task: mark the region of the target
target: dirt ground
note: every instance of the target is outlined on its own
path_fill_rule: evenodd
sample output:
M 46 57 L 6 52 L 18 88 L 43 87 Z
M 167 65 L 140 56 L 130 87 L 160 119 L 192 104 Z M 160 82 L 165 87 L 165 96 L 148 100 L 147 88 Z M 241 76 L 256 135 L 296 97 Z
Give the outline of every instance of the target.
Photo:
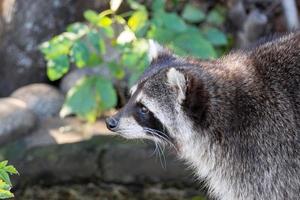
M 194 189 L 180 189 L 169 187 L 171 188 L 164 188 L 158 185 L 156 186 L 128 186 L 112 184 L 102 184 L 88 183 L 84 185 L 82 184 L 60 185 L 50 187 L 40 186 L 36 186 L 28 187 L 15 193 L 15 199 L 18 200 L 206 200 L 206 198 L 197 195 Z

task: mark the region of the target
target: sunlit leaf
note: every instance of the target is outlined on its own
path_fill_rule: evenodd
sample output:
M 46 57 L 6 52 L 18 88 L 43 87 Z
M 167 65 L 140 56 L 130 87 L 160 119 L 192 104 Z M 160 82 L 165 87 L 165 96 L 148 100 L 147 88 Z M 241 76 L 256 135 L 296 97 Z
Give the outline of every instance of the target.
M 10 190 L 11 188 L 11 186 L 6 183 L 2 180 L 0 178 L 0 189 L 5 190 Z
M 14 196 L 10 191 L 2 189 L 0 189 L 0 199 L 5 199 L 14 197 Z
M 62 55 L 50 60 L 48 60 L 47 65 L 47 75 L 49 79 L 53 81 L 56 80 L 60 79 L 69 69 L 69 60 L 67 55 Z
M 14 166 L 10 165 L 6 166 L 3 168 L 6 172 L 7 172 L 11 174 L 18 174 L 18 172 Z
M 122 0 L 110 0 L 110 9 L 113 11 L 117 11 L 120 6 L 122 2 Z
M 200 22 L 204 20 L 205 18 L 205 13 L 203 11 L 196 7 L 190 4 L 186 4 L 183 11 L 182 16 L 184 19 L 188 21 L 193 23 L 196 22 Z
M 128 23 L 129 27 L 135 32 L 137 31 L 144 26 L 148 18 L 148 14 L 146 10 L 144 8 L 143 10 L 139 10 L 134 12 L 132 16 L 129 18 Z
M 7 184 L 11 186 L 12 185 L 10 179 L 9 175 L 6 171 L 2 170 L 0 170 L 0 179 L 2 180 Z
M 112 19 L 108 17 L 104 16 L 105 17 L 102 17 L 98 20 L 97 25 L 101 27 L 109 27 L 112 23 Z
M 45 55 L 46 59 L 53 59 L 62 55 L 66 55 L 68 54 L 73 43 L 72 41 L 63 35 L 60 35 L 55 37 L 49 41 L 43 43 L 40 47 L 41 50 L 44 55 Z
M 89 31 L 89 27 L 85 24 L 83 23 L 77 22 L 72 24 L 71 24 L 67 27 L 67 31 L 70 32 L 80 35 L 82 35 Z
M 134 33 L 131 30 L 127 29 L 122 32 L 120 34 L 117 39 L 117 43 L 119 44 L 123 44 L 128 43 L 132 41 L 136 38 Z
M 2 161 L 0 163 L 0 168 L 2 168 L 2 169 L 7 165 L 8 161 L 6 160 Z

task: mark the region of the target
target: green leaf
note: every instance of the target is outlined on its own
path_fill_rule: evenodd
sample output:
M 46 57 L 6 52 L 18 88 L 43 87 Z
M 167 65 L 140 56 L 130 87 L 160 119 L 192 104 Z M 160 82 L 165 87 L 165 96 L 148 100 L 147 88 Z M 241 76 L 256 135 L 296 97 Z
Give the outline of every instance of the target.
M 226 35 L 218 29 L 216 28 L 209 27 L 205 29 L 204 30 L 204 34 L 207 39 L 214 45 L 227 45 L 228 43 L 228 41 Z
M 123 65 L 130 68 L 134 68 L 138 62 L 140 57 L 138 54 L 131 52 L 127 53 L 125 53 L 123 54 L 121 59 L 122 65 Z
M 206 21 L 211 24 L 219 26 L 219 25 L 223 24 L 225 20 L 225 16 L 220 13 L 217 9 L 214 9 L 210 11 L 207 17 L 207 20 Z
M 173 41 L 176 35 L 176 33 L 172 31 L 169 31 L 163 28 L 155 26 L 152 26 L 148 32 L 147 35 L 148 38 L 154 39 L 159 42 L 162 43 L 167 43 Z
M 206 198 L 202 196 L 196 196 L 191 199 L 193 200 L 206 200 Z
M 10 186 L 2 180 L 0 178 L 0 189 L 5 190 L 10 190 L 11 188 L 11 186 Z
M 97 94 L 99 95 L 100 99 L 100 106 L 101 110 L 106 110 L 114 107 L 117 103 L 117 96 L 114 88 L 111 81 L 103 78 L 101 77 L 96 77 L 96 86 Z
M 164 27 L 166 27 L 170 31 L 181 32 L 185 31 L 187 27 L 184 21 L 175 13 L 162 13 L 161 15 L 161 19 L 163 23 Z
M 72 24 L 71 24 L 67 27 L 67 31 L 70 32 L 81 35 L 84 34 L 89 31 L 89 27 L 85 24 L 83 23 L 77 22 Z
M 68 54 L 73 43 L 74 42 L 70 40 L 66 34 L 62 34 L 62 35 L 57 36 L 52 39 L 49 41 L 43 43 L 40 47 L 40 48 L 42 52 L 45 56 L 47 60 L 53 59 L 62 55 L 66 55 Z
M 47 74 L 48 78 L 52 81 L 60 79 L 69 69 L 69 60 L 67 55 L 62 55 L 60 56 L 50 60 L 48 60 L 47 65 Z
M 89 55 L 89 59 L 87 63 L 87 66 L 91 67 L 95 66 L 100 65 L 103 61 L 99 54 L 93 53 L 92 53 Z
M 195 31 L 195 29 L 189 29 L 188 33 L 181 34 L 176 37 L 173 44 L 181 49 L 185 50 L 187 54 L 196 56 L 203 59 L 211 58 L 215 58 L 216 56 L 216 52 L 213 47 L 211 43 L 206 39 L 203 37 L 199 31 Z
M 147 8 L 143 5 L 134 0 L 127 0 L 127 2 L 129 5 L 131 9 L 136 10 L 140 10 L 145 9 Z
M 204 20 L 205 19 L 205 15 L 203 11 L 197 8 L 190 4 L 186 4 L 186 6 L 184 8 L 182 15 L 183 18 L 188 21 L 193 23 L 198 22 L 200 22 Z
M 95 96 L 94 82 L 94 78 L 92 77 L 90 78 L 84 78 L 79 81 L 68 93 L 65 102 L 61 111 L 61 115 L 66 115 L 74 113 L 81 117 L 86 119 L 90 121 L 95 121 L 97 112 L 97 102 Z
M 0 179 L 2 180 L 7 184 L 11 186 L 12 185 L 10 179 L 10 178 L 7 172 L 3 170 L 0 170 Z
M 11 165 L 7 166 L 5 166 L 4 169 L 5 171 L 11 174 L 18 174 L 18 172 L 15 167 L 14 167 Z
M 0 168 L 3 168 L 7 165 L 8 161 L 6 160 L 2 161 L 0 163 Z
M 0 199 L 5 199 L 14 197 L 14 196 L 10 191 L 6 190 L 0 189 Z
M 99 33 L 95 31 L 92 31 L 87 34 L 87 37 L 89 41 L 97 51 L 103 53 L 101 54 L 105 54 L 106 50 L 106 46 L 104 40 L 101 38 L 100 33 Z
M 91 10 L 86 10 L 83 15 L 84 15 L 84 18 L 91 23 L 96 25 L 97 24 L 99 20 L 99 16 L 98 15 L 95 11 Z
M 122 2 L 122 0 L 110 0 L 110 9 L 113 11 L 117 11 L 120 6 Z
M 123 68 L 118 64 L 116 62 L 112 61 L 113 62 L 108 63 L 109 68 L 114 77 L 119 80 L 123 79 L 125 76 L 125 72 Z
M 78 68 L 82 68 L 82 67 L 86 66 L 89 59 L 89 51 L 85 43 L 81 41 L 77 41 L 76 44 L 75 42 L 71 51 L 71 56 L 73 60 L 74 58 L 75 63 Z
M 110 26 L 106 26 L 108 27 L 102 27 L 100 30 L 100 32 L 104 34 L 105 36 L 109 38 L 113 38 L 114 36 L 114 29 Z
M 68 92 L 66 100 L 61 111 L 61 115 L 64 116 L 69 114 L 74 113 L 83 118 L 87 120 L 92 122 L 96 120 L 98 113 L 109 108 L 111 108 L 116 105 L 117 99 L 115 91 L 112 85 L 111 81 L 104 79 L 100 77 L 87 77 L 89 78 L 84 78 L 78 82 L 75 87 L 74 87 Z
M 152 7 L 152 12 L 159 12 L 164 10 L 165 4 L 165 0 L 153 0 Z
M 148 14 L 146 10 L 147 9 L 143 9 L 141 10 L 135 11 L 129 19 L 128 22 L 128 26 L 135 32 L 136 32 L 142 28 L 144 25 L 145 27 L 146 22 L 148 19 Z
M 100 27 L 107 27 L 111 26 L 111 25 L 113 22 L 111 18 L 105 16 L 103 17 L 102 17 L 98 20 L 97 25 Z

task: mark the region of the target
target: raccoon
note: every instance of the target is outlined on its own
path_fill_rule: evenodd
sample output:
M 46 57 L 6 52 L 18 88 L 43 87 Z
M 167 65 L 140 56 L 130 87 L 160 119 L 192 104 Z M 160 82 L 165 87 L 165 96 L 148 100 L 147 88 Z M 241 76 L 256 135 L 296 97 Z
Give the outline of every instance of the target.
M 106 120 L 108 128 L 126 138 L 143 138 L 169 145 L 176 149 L 178 156 L 184 160 L 194 169 L 197 176 L 202 180 L 206 180 L 211 195 L 217 199 L 224 200 L 300 200 L 300 32 L 294 32 L 251 48 L 242 50 L 236 50 L 219 59 L 208 61 L 199 60 L 187 57 L 179 57 L 155 43 L 151 42 L 150 55 L 152 59 L 151 64 L 131 90 L 131 96 L 127 104 L 116 114 Z

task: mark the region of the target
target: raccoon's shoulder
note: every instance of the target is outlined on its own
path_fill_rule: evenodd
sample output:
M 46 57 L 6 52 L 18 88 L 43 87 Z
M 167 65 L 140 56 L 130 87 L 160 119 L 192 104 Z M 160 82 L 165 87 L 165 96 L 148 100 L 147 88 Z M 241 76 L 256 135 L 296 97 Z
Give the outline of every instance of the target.
M 254 66 L 259 72 L 280 75 L 289 74 L 295 76 L 300 76 L 300 31 L 296 31 L 298 32 L 293 32 L 260 45 L 250 50 L 249 54 L 249 58 L 250 58 Z

